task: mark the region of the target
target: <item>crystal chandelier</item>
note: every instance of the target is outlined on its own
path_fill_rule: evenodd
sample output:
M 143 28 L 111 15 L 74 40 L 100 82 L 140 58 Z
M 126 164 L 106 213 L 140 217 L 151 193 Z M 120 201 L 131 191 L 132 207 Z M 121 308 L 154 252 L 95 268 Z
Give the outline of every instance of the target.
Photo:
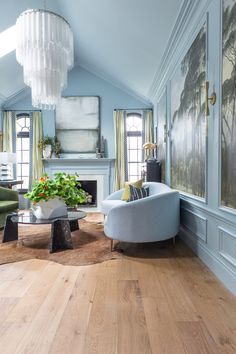
M 32 95 L 32 105 L 37 108 L 42 109 L 55 109 L 58 102 L 61 96 L 61 92 L 67 85 L 67 72 L 73 67 L 74 59 L 73 36 L 70 26 L 64 18 L 57 14 L 50 11 L 38 9 L 36 9 L 24 11 L 18 18 L 16 24 L 17 43 L 16 44 L 16 59 L 23 67 L 24 83 L 31 87 Z

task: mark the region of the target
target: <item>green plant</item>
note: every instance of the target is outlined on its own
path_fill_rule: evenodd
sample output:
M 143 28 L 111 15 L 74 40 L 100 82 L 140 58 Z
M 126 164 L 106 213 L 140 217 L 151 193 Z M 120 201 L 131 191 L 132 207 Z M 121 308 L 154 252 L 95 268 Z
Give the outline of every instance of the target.
M 44 137 L 40 140 L 39 139 L 38 147 L 42 149 L 43 150 L 46 146 L 47 145 L 52 145 L 53 147 L 54 143 L 54 139 L 52 137 L 46 136 Z
M 25 194 L 25 198 L 26 198 L 35 203 L 42 201 L 46 201 L 53 198 L 57 196 L 64 200 L 67 206 L 72 207 L 76 206 L 76 205 L 84 203 L 86 199 L 85 196 L 85 191 L 81 188 L 81 184 L 77 181 L 78 175 L 72 175 L 65 173 L 56 173 L 53 178 L 49 178 L 46 174 L 34 183 L 32 190 Z
M 60 142 L 55 135 L 54 140 L 54 144 L 53 149 L 55 153 L 56 157 L 59 157 L 61 146 Z

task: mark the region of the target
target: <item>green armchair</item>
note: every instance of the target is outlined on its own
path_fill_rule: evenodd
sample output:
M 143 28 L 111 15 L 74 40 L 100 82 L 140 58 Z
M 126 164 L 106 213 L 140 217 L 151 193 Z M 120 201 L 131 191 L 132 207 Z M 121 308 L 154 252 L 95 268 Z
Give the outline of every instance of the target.
M 5 224 L 5 220 L 7 215 L 17 210 L 19 206 L 18 192 L 16 191 L 1 187 L 0 188 L 0 228 L 3 228 Z

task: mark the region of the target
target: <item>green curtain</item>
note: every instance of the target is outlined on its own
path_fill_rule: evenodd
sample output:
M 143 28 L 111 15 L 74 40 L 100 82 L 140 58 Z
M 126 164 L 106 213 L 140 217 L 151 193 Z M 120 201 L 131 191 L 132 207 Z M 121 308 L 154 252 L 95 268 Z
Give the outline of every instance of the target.
M 13 152 L 13 112 L 11 111 L 4 111 L 3 122 L 3 151 L 9 152 Z
M 42 155 L 42 151 L 38 146 L 39 141 L 41 140 L 43 136 L 42 121 L 42 113 L 39 111 L 34 111 L 33 114 L 32 131 L 33 129 L 32 154 L 32 182 L 33 184 L 35 179 L 39 179 L 42 175 L 44 171 L 43 166 Z
M 118 190 L 124 187 L 125 177 L 125 111 L 123 110 L 115 110 L 114 113 L 115 138 L 116 154 L 115 168 L 114 185 L 114 190 Z
M 146 144 L 148 142 L 153 143 L 153 128 L 154 130 L 153 123 L 153 114 L 152 110 L 145 110 L 144 112 L 143 110 L 144 124 L 144 138 Z M 152 150 L 146 149 L 145 148 L 144 155 L 145 161 L 151 154 L 152 156 Z

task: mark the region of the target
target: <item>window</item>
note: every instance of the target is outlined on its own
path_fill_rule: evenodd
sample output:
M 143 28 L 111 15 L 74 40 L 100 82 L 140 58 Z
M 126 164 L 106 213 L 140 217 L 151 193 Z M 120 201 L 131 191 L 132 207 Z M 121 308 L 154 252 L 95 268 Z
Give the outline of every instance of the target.
M 23 180 L 23 184 L 19 188 L 23 192 L 27 191 L 29 187 L 30 164 L 30 115 L 23 113 L 16 116 L 16 142 L 17 164 L 16 172 L 18 180 Z
M 143 143 L 143 122 L 142 115 L 137 113 L 128 113 L 126 117 L 126 130 L 127 152 L 127 176 L 129 181 L 134 181 L 141 178 L 142 165 L 143 161 L 143 151 L 142 147 Z
M 13 51 L 16 47 L 15 24 L 4 31 L 0 33 L 0 58 Z

